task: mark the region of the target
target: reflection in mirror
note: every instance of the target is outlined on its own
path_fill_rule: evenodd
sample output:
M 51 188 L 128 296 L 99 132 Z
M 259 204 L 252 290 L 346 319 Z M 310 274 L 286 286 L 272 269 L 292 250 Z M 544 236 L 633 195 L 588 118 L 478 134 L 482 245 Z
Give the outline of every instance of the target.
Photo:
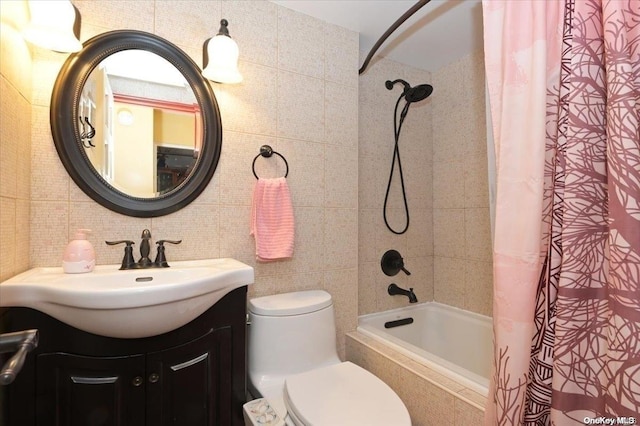
M 196 163 L 202 143 L 202 119 L 198 102 L 188 82 L 175 66 L 160 56 L 148 51 L 133 49 L 118 52 L 109 56 L 99 63 L 88 77 L 81 94 L 78 105 L 80 130 L 85 153 L 94 169 L 106 182 L 127 195 L 142 198 L 152 198 L 171 191 L 187 179 Z
M 117 30 L 100 34 L 86 41 L 81 51 L 69 56 L 60 70 L 51 94 L 50 123 L 54 144 L 63 165 L 76 185 L 97 203 L 118 213 L 138 217 L 158 217 L 177 211 L 192 202 L 204 191 L 214 174 L 220 157 L 222 142 L 222 127 L 219 108 L 211 86 L 202 76 L 200 67 L 180 48 L 168 41 L 153 34 L 135 30 Z M 149 77 L 149 72 L 168 68 L 172 77 Z M 128 64 L 127 70 L 120 72 L 118 63 Z M 145 76 L 140 78 L 137 71 L 143 71 Z M 141 54 L 148 54 L 142 59 L 136 59 Z

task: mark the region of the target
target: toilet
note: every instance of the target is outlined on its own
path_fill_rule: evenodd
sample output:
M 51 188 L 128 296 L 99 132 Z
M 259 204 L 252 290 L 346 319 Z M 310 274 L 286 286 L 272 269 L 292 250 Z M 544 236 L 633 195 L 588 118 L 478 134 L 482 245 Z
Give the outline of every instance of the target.
M 343 362 L 338 358 L 336 349 L 334 311 L 331 295 L 323 290 L 311 290 L 266 296 L 249 300 L 248 307 L 250 325 L 248 329 L 248 387 L 251 394 L 262 401 L 261 411 L 270 410 L 281 422 L 268 423 L 299 426 L 406 426 L 411 426 L 410 416 L 404 404 L 393 390 L 373 374 L 350 362 Z

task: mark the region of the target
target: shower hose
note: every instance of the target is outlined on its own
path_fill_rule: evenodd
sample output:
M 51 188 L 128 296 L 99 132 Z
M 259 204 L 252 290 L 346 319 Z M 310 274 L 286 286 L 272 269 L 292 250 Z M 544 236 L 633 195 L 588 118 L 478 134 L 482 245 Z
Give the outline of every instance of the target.
M 399 138 L 402 126 L 410 105 L 410 102 L 406 102 L 400 115 L 400 119 L 398 123 L 398 107 L 401 101 L 404 97 L 404 92 L 398 99 L 394 111 L 394 148 L 389 178 L 385 195 L 383 210 L 384 221 L 388 229 L 393 233 L 399 235 L 404 234 L 407 230 L 409 226 L 410 220 L 408 204 L 400 155 L 399 146 Z M 392 228 L 387 218 L 388 200 L 394 173 L 396 161 L 400 180 L 402 196 L 404 205 L 406 221 L 403 229 L 399 231 Z

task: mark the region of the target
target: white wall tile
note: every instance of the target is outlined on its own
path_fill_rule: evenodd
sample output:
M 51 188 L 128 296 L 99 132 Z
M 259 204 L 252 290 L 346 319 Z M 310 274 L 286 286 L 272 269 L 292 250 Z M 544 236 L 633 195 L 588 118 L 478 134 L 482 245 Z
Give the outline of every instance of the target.
M 353 269 L 357 268 L 358 263 L 357 244 L 357 209 L 335 209 L 325 208 L 324 229 L 324 235 L 325 269 Z
M 0 196 L 17 198 L 18 146 L 21 141 L 19 139 L 19 116 L 21 112 L 20 108 L 15 107 L 20 104 L 20 95 L 4 78 L 0 78 L 0 112 L 2 115 L 2 127 L 0 131 L 2 136 L 3 142 L 0 146 L 0 168 L 2 171 L 2 179 L 0 182 Z
M 465 255 L 465 209 L 434 209 L 434 217 L 433 221 L 434 233 L 434 255 L 452 258 L 464 259 Z
M 65 201 L 31 201 L 30 214 L 30 267 L 49 266 L 61 266 L 62 258 L 64 250 L 68 242 L 69 232 L 69 203 Z
M 128 0 L 120 1 L 98 0 L 74 0 L 73 3 L 80 13 L 82 17 L 82 25 L 90 24 L 101 27 L 105 30 L 126 28 L 139 30 L 150 32 L 154 32 L 154 0 Z
M 275 136 L 277 123 L 277 69 L 247 62 L 242 64 L 243 82 L 232 85 L 218 84 L 212 82 L 221 111 L 221 116 L 223 129 L 263 135 Z
M 221 13 L 221 1 L 189 1 L 185 0 L 172 2 L 156 2 L 154 10 L 155 14 L 154 31 L 157 35 L 167 39 L 180 46 L 196 46 L 202 49 L 205 41 L 218 33 L 220 27 Z M 229 32 L 233 35 L 233 23 L 229 21 Z
M 358 208 L 358 156 L 357 149 L 352 147 L 347 147 L 326 145 L 325 160 L 325 205 L 328 207 L 343 207 Z
M 278 65 L 280 69 L 320 79 L 324 78 L 324 66 L 325 62 L 324 47 L 324 23 L 314 18 L 280 6 L 278 10 Z M 305 92 L 300 92 L 301 97 Z
M 166 245 L 167 259 L 183 260 L 216 258 L 220 257 L 219 210 L 218 205 L 196 204 L 192 203 L 175 213 L 151 219 L 151 229 L 154 240 L 163 238 L 183 241 L 178 245 Z
M 358 126 L 353 124 L 358 121 L 357 87 L 351 87 L 327 82 L 325 85 L 325 96 L 324 105 L 326 121 L 326 143 L 353 148 L 358 147 Z
M 441 257 L 436 255 L 434 258 L 434 299 L 439 302 L 464 309 L 465 291 L 465 272 L 464 268 L 460 268 L 460 263 L 457 259 L 446 257 Z
M 18 273 L 16 265 L 16 237 L 17 231 L 16 205 L 17 199 L 0 196 L 0 234 L 3 238 L 0 242 L 0 248 L 1 252 L 0 261 L 0 281 L 3 281 Z
M 289 165 L 289 172 L 287 180 L 294 206 L 322 206 L 326 203 L 324 198 L 325 178 L 325 148 L 324 144 L 290 139 L 279 139 L 277 143 L 277 150 L 281 155 L 285 157 Z M 268 161 L 281 163 L 280 159 L 272 156 Z
M 274 3 L 267 1 L 252 1 L 222 0 L 222 17 L 229 21 L 229 31 L 232 38 L 237 42 L 240 52 L 240 58 L 245 61 L 268 66 L 273 68 L 277 67 L 278 43 L 278 8 Z
M 324 23 L 325 76 L 325 80 L 356 88 L 358 85 L 358 57 L 348 53 L 358 50 L 359 44 L 358 33 L 332 24 Z
M 290 138 L 318 142 L 325 142 L 324 89 L 324 82 L 318 79 L 288 72 L 280 71 L 278 75 L 277 92 L 277 135 L 284 138 Z
M 70 178 L 61 161 L 54 145 L 49 122 L 49 115 L 47 107 L 34 106 L 32 109 L 33 113 L 32 117 L 31 136 L 32 145 L 31 164 L 31 197 L 35 200 L 69 200 L 69 186 Z

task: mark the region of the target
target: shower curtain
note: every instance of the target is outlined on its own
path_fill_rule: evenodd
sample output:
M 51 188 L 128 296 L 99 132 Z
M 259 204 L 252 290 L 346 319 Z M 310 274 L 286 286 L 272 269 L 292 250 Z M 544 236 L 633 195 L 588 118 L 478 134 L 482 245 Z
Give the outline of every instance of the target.
M 485 62 L 496 154 L 497 185 L 494 252 L 494 369 L 485 416 L 485 425 L 539 425 L 640 424 L 640 0 L 483 0 Z

